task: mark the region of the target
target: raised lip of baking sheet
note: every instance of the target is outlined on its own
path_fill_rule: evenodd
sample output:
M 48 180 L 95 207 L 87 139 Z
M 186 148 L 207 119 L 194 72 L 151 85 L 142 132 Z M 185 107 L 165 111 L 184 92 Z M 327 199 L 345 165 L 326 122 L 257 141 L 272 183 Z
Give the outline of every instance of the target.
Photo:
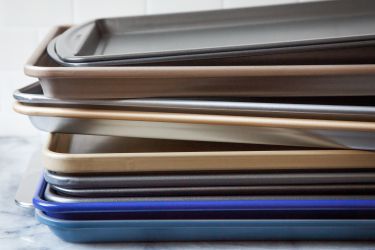
M 252 100 L 252 98 L 247 98 L 249 101 L 244 100 L 240 101 L 232 100 L 228 102 L 228 98 L 216 98 L 216 100 L 205 100 L 201 98 L 190 99 L 172 98 L 153 98 L 133 99 L 85 100 L 68 100 L 52 98 L 44 96 L 39 82 L 36 82 L 15 91 L 13 96 L 18 101 L 25 104 L 70 107 L 96 107 L 107 108 L 112 107 L 117 109 L 121 108 L 130 110 L 139 109 L 153 111 L 163 111 L 190 113 L 244 115 L 254 115 L 282 117 L 298 117 L 307 118 L 309 117 L 331 119 L 362 120 L 370 120 L 372 116 L 375 116 L 375 107 L 368 104 L 362 104 L 365 97 L 361 97 L 361 102 L 359 106 L 355 102 L 348 105 L 335 104 L 335 99 L 339 97 L 331 97 L 330 100 L 334 104 L 318 104 L 322 98 L 317 98 L 316 105 L 311 98 L 306 98 L 309 103 L 305 104 L 303 98 L 299 98 L 302 104 L 292 98 L 270 98 L 266 101 L 260 99 Z M 350 102 L 352 97 L 345 97 Z M 328 99 L 323 97 L 323 102 Z M 343 101 L 343 96 L 339 101 Z M 367 100 L 372 100 L 370 96 Z
M 194 13 L 172 14 L 150 16 L 101 19 L 78 26 L 73 27 L 62 35 L 57 41 L 56 47 L 57 53 L 63 61 L 71 61 L 80 62 L 87 61 L 110 60 L 122 58 L 147 57 L 170 55 L 186 55 L 204 53 L 227 52 L 257 48 L 287 47 L 305 44 L 323 43 L 325 41 L 334 41 L 356 37 L 368 36 L 372 35 L 373 30 L 361 30 L 372 25 L 365 25 L 364 17 L 374 17 L 373 1 L 357 1 L 316 2 L 300 4 L 292 4 L 251 8 L 209 11 Z M 153 43 L 145 48 L 141 49 L 137 46 L 125 53 L 112 53 L 104 56 L 96 52 L 85 55 L 87 48 L 93 40 L 100 40 L 100 32 L 105 33 L 105 46 L 101 48 L 102 52 L 111 47 L 110 34 L 117 37 L 121 34 L 126 34 L 137 37 L 151 33 Z M 188 37 L 184 37 L 183 44 L 187 41 L 194 42 L 194 32 L 200 32 L 198 42 L 202 43 L 202 37 L 211 31 L 222 34 L 222 29 L 228 32 L 233 32 L 244 27 L 252 29 L 253 31 L 246 30 L 234 35 L 216 36 L 214 43 L 236 37 L 234 41 L 227 41 L 219 45 L 213 46 L 212 41 L 204 46 L 197 44 L 192 47 L 169 49 L 181 44 L 181 42 L 175 42 L 172 37 L 161 43 L 165 48 L 156 49 L 157 45 L 157 34 L 162 33 L 162 39 L 177 30 L 181 32 L 193 32 Z M 340 31 L 329 29 L 331 22 L 338 18 L 342 18 L 338 21 L 342 25 L 345 21 L 345 16 L 349 21 Z M 361 25 L 352 28 L 345 34 L 347 27 L 353 25 L 358 18 Z M 271 26 L 272 40 L 267 34 L 261 35 L 268 30 L 266 26 Z M 314 26 L 314 21 L 318 23 L 319 31 Z M 275 43 L 275 37 L 282 40 Z M 73 47 L 78 47 L 78 51 L 74 51 Z M 241 37 L 248 37 L 241 42 Z M 171 42 L 170 47 L 164 44 Z M 279 30 L 281 34 L 274 34 Z M 251 33 L 250 38 L 245 35 Z M 128 44 L 123 41 L 122 46 Z M 281 27 L 272 27 L 277 24 Z M 298 36 L 292 39 L 291 35 Z M 308 33 L 302 32 L 310 29 Z M 335 29 L 337 24 L 332 25 Z M 258 41 L 249 42 L 254 39 Z M 133 51 L 139 49 L 138 53 Z M 353 36 L 353 32 L 358 34 Z M 151 39 L 142 39 L 147 41 Z

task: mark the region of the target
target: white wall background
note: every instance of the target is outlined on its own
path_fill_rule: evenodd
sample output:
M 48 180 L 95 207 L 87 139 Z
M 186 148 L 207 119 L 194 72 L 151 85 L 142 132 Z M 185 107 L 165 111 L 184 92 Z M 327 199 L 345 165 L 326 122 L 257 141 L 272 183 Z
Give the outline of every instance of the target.
M 80 23 L 84 21 L 101 17 L 139 15 L 162 13 L 239 7 L 301 2 L 307 0 L 0 0 L 0 136 L 8 136 L 17 135 L 24 136 L 38 135 L 39 133 L 29 122 L 27 117 L 17 114 L 12 109 L 12 105 L 13 101 L 12 94 L 14 90 L 36 80 L 23 74 L 23 65 L 34 49 L 52 26 L 64 24 Z

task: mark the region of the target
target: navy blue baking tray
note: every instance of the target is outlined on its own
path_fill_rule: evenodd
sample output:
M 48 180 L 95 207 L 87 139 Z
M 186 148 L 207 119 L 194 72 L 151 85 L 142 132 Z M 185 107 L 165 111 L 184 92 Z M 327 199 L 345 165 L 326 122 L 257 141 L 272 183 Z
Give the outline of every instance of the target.
M 36 211 L 36 216 L 37 220 L 46 225 L 60 238 L 66 241 L 73 242 L 109 242 L 132 241 L 187 241 L 218 240 L 222 241 L 235 240 L 375 240 L 375 220 L 271 220 L 225 220 L 221 219 L 213 220 L 202 219 L 198 220 L 77 220 L 79 221 L 56 219 L 48 216 L 40 211 Z

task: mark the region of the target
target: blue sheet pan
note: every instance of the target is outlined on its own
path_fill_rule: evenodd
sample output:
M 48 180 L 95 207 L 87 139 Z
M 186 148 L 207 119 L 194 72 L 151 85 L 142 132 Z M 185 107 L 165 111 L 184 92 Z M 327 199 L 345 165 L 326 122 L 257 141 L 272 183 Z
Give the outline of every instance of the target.
M 318 217 L 321 215 L 327 217 L 337 214 L 336 216 L 343 217 L 347 216 L 351 218 L 354 217 L 358 218 L 358 214 L 365 216 L 375 214 L 375 200 L 370 196 L 346 196 L 338 197 L 327 196 L 325 199 L 323 196 L 306 198 L 302 197 L 276 198 L 268 198 L 256 199 L 250 197 L 246 199 L 242 198 L 232 197 L 228 199 L 224 197 L 212 199 L 194 200 L 194 198 L 185 200 L 176 200 L 177 198 L 164 199 L 164 200 L 152 199 L 105 202 L 75 202 L 71 203 L 55 202 L 48 201 L 44 199 L 44 193 L 48 184 L 43 180 L 36 195 L 33 200 L 34 207 L 46 213 L 51 217 L 68 219 L 71 218 L 80 219 L 80 214 L 86 216 L 92 216 L 91 219 L 103 218 L 107 213 L 110 218 L 111 214 L 118 213 L 119 216 L 128 216 L 136 214 L 136 216 L 153 213 L 165 214 L 181 212 L 179 216 L 184 212 L 208 214 L 212 213 L 219 215 L 224 212 L 228 214 L 240 212 L 246 215 L 246 218 L 281 218 L 299 218 Z
M 44 213 L 51 218 L 71 220 L 178 220 L 185 219 L 196 220 L 201 219 L 210 220 L 223 219 L 227 220 L 262 219 L 280 219 L 284 220 L 299 219 L 307 220 L 308 219 L 375 219 L 374 212 L 350 211 L 345 212 L 341 211 L 336 212 L 330 211 L 313 211 L 309 212 L 305 211 L 263 211 L 259 212 L 249 211 L 211 211 L 213 212 L 205 211 L 200 212 L 198 211 L 181 211 L 171 212 L 169 211 L 165 212 L 162 211 L 158 212 L 134 212 L 88 213 Z
M 46 225 L 61 239 L 70 242 L 109 242 L 132 241 L 196 241 L 219 240 L 223 241 L 230 240 L 375 240 L 375 220 L 259 220 L 159 220 L 80 220 L 76 221 L 68 220 L 64 220 L 52 218 L 37 210 L 36 215 L 37 220 Z

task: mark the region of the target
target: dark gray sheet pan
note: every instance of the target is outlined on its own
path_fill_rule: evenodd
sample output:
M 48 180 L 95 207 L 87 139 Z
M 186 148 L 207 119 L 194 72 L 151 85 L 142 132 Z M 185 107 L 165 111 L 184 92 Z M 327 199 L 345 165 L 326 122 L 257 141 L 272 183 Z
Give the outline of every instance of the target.
M 140 58 L 120 60 L 84 62 L 65 62 L 56 54 L 55 47 L 56 38 L 49 43 L 47 48 L 48 54 L 55 62 L 63 66 L 70 67 L 129 66 L 212 66 L 257 65 L 317 65 L 330 64 L 334 65 L 357 64 L 369 64 L 373 63 L 373 57 L 375 40 L 371 39 L 367 40 L 325 44 L 317 45 L 307 45 L 287 48 L 261 49 L 253 51 L 240 51 L 226 52 L 211 54 L 196 54 L 192 59 L 191 56 L 168 56 L 160 57 Z
M 77 107 L 97 107 L 117 109 L 172 112 L 208 114 L 253 115 L 281 117 L 318 118 L 328 119 L 367 120 L 375 120 L 375 96 L 359 97 L 304 97 L 264 98 L 192 98 L 188 99 L 166 98 L 121 99 L 99 100 L 63 100 L 44 96 L 40 83 L 36 82 L 14 92 L 14 98 L 21 103 L 48 106 Z
M 309 56 L 309 63 L 299 57 L 297 64 L 289 64 L 274 58 L 265 64 L 259 62 L 239 64 L 237 59 L 231 61 L 226 64 L 209 63 L 203 64 L 189 63 L 178 66 L 167 66 L 163 65 L 122 67 L 61 67 L 47 55 L 46 48 L 49 42 L 55 37 L 65 31 L 67 27 L 62 26 L 52 30 L 36 50 L 25 66 L 25 73 L 29 76 L 38 78 L 46 96 L 62 99 L 91 99 L 124 98 L 165 97 L 213 97 L 224 96 L 239 97 L 292 96 L 364 96 L 375 95 L 375 65 L 373 65 L 374 46 L 351 53 L 331 51 L 330 56 L 324 55 L 317 56 L 315 52 Z M 349 56 L 349 60 L 345 60 L 345 64 L 336 64 L 343 58 Z M 351 60 L 352 55 L 361 60 Z
M 211 186 L 253 186 L 276 185 L 307 185 L 318 184 L 323 185 L 334 184 L 368 184 L 375 183 L 375 172 L 369 171 L 352 171 L 348 170 L 338 171 L 284 171 L 270 171 L 266 172 L 256 171 L 248 172 L 244 171 L 240 172 L 227 172 L 223 171 L 197 173 L 166 173 L 162 174 L 158 173 L 133 175 L 120 173 L 115 175 L 102 174 L 90 175 L 72 175 L 46 171 L 44 173 L 45 180 L 50 184 L 57 187 L 72 189 L 112 188 L 146 188 L 169 187 L 188 187 Z
M 220 196 L 257 195 L 316 195 L 339 194 L 357 194 L 364 195 L 375 194 L 375 184 L 346 184 L 342 185 L 332 184 L 327 185 L 278 185 L 256 186 L 233 186 L 191 187 L 163 187 L 141 188 L 108 188 L 76 189 L 64 188 L 57 186 L 49 185 L 52 189 L 61 194 L 69 196 L 87 198 L 116 197 L 160 197 L 169 196 L 173 197 L 186 196 Z
M 238 9 L 232 9 L 191 13 L 159 15 L 151 16 L 101 19 L 73 27 L 57 38 L 51 45 L 49 49 L 49 55 L 62 61 L 65 65 L 78 66 L 103 65 L 120 65 L 155 62 L 175 61 L 242 56 L 252 56 L 262 54 L 301 52 L 311 49 L 318 49 L 327 45 L 330 49 L 342 46 L 342 42 L 365 41 L 375 36 L 373 28 L 375 24 L 375 5 L 373 1 L 365 0 L 341 0 L 339 1 L 323 1 L 300 4 L 294 4 Z M 54 50 L 57 56 L 53 55 Z

